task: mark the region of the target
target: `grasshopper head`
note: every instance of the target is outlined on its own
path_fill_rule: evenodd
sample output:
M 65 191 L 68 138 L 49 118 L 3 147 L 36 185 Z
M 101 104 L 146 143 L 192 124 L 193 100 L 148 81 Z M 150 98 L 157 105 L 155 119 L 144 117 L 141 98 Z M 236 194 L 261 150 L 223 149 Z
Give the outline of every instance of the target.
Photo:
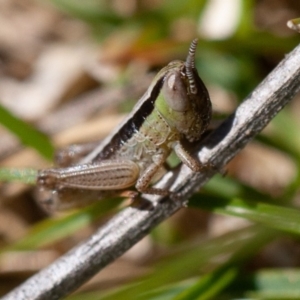
M 197 43 L 197 39 L 192 41 L 187 58 L 185 62 L 179 61 L 172 62 L 167 66 L 157 107 L 169 124 L 173 127 L 189 141 L 191 142 L 199 140 L 209 123 L 211 118 L 211 104 L 208 92 L 204 84 L 200 78 L 195 67 L 195 54 Z

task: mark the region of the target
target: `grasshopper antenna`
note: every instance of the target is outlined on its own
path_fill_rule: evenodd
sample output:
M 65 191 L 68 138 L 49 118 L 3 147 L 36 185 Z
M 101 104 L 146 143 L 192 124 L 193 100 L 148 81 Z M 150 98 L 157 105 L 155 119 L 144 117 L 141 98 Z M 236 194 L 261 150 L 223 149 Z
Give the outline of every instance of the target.
M 186 73 L 189 83 L 190 91 L 192 94 L 196 94 L 197 92 L 197 90 L 194 78 L 193 71 L 195 68 L 195 54 L 198 41 L 197 37 L 196 39 L 193 40 L 190 46 L 188 55 L 186 61 L 185 66 L 186 64 Z

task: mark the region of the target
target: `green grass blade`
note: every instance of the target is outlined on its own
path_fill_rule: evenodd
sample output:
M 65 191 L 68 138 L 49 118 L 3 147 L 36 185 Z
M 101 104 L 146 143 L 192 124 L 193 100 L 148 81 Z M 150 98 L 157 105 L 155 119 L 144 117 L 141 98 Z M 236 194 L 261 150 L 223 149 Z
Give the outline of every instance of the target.
M 153 294 L 157 295 L 157 289 L 162 289 L 167 285 L 180 283 L 197 275 L 203 270 L 216 267 L 216 261 L 218 261 L 220 266 L 224 263 L 218 259 L 221 256 L 226 258 L 240 261 L 240 253 L 247 248 L 247 255 L 252 255 L 265 244 L 275 237 L 279 233 L 260 227 L 253 226 L 245 229 L 235 231 L 220 237 L 213 238 L 197 245 L 193 244 L 191 249 L 185 248 L 174 256 L 168 258 L 164 258 L 164 261 L 156 265 L 155 271 L 145 277 L 137 282 L 134 282 L 130 285 L 116 291 L 112 291 L 101 297 L 102 300 L 108 300 L 112 299 L 116 300 L 129 299 L 133 294 L 138 299 L 152 299 Z M 233 259 L 234 255 L 237 258 Z
M 115 199 L 111 199 L 107 200 L 103 200 L 85 208 L 67 215 L 56 218 L 48 219 L 41 222 L 32 227 L 28 233 L 25 237 L 14 244 L 9 246 L 1 251 L 2 252 L 17 250 L 30 250 L 56 242 L 61 239 L 72 234 L 77 231 L 91 223 L 94 220 L 99 218 L 118 205 L 121 200 Z
M 257 299 L 275 300 L 290 299 L 300 299 L 300 284 L 299 286 L 300 278 L 300 271 L 297 267 L 292 269 L 285 269 L 263 270 L 255 273 L 252 279 L 252 283 L 254 286 L 255 290 L 246 293 L 249 297 Z
M 22 169 L 8 168 L 0 168 L 0 182 L 3 181 L 7 181 L 11 182 L 12 181 L 16 181 L 21 182 L 26 184 L 35 185 L 36 183 L 37 174 L 37 170 L 29 168 Z
M 215 271 L 208 274 L 204 276 L 195 284 L 188 288 L 184 291 L 175 297 L 174 296 L 174 300 L 190 300 L 194 299 L 201 300 L 213 299 L 213 297 L 217 295 L 222 290 L 230 283 L 234 280 L 238 273 L 238 267 L 230 267 L 226 266 L 226 268 L 220 268 Z
M 0 105 L 0 123 L 19 138 L 22 143 L 33 148 L 39 152 L 43 156 L 48 159 L 50 159 L 53 157 L 54 149 L 48 137 L 27 123 L 16 117 L 12 114 L 6 109 Z
M 232 198 L 228 199 L 207 195 L 202 195 L 198 194 L 191 197 L 190 206 L 209 210 L 218 213 L 244 218 L 264 225 L 276 229 L 295 234 L 300 234 L 300 211 L 296 209 L 290 208 L 259 202 L 259 198 L 254 201 L 250 201 L 238 198 Z
M 278 232 L 270 230 L 263 230 L 257 230 L 257 235 L 251 239 L 247 239 L 247 242 L 239 248 L 237 248 L 233 255 L 218 268 L 215 270 L 201 277 L 196 283 L 192 285 L 184 291 L 178 294 L 178 296 L 174 299 L 178 300 L 197 299 L 201 300 L 212 299 L 216 296 L 225 288 L 235 280 L 238 275 L 239 271 L 239 265 L 251 257 L 259 250 L 269 241 L 278 236 Z

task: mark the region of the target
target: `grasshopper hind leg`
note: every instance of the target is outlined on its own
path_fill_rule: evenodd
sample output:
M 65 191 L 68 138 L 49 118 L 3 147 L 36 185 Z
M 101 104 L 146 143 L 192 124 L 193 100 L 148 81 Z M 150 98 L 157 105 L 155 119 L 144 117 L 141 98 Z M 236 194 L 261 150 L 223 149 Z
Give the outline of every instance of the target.
M 65 168 L 56 168 L 40 170 L 37 177 L 38 192 L 37 196 L 38 201 L 47 211 L 62 210 L 74 207 L 82 207 L 101 199 L 118 195 L 132 187 L 138 178 L 139 174 L 139 168 L 137 164 L 129 160 L 104 160 L 90 164 L 85 164 L 72 166 Z

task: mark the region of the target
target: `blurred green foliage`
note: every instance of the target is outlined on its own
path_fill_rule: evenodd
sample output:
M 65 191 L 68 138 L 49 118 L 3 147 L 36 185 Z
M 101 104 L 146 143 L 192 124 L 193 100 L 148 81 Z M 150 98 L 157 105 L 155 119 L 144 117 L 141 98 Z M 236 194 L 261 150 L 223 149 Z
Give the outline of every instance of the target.
M 54 149 L 50 141 L 47 136 L 36 129 L 34 127 L 15 116 L 9 111 L 7 109 L 0 105 L 0 123 L 6 127 L 10 131 L 18 137 L 23 144 L 31 147 L 35 149 L 43 156 L 48 159 L 51 159 L 53 156 Z

